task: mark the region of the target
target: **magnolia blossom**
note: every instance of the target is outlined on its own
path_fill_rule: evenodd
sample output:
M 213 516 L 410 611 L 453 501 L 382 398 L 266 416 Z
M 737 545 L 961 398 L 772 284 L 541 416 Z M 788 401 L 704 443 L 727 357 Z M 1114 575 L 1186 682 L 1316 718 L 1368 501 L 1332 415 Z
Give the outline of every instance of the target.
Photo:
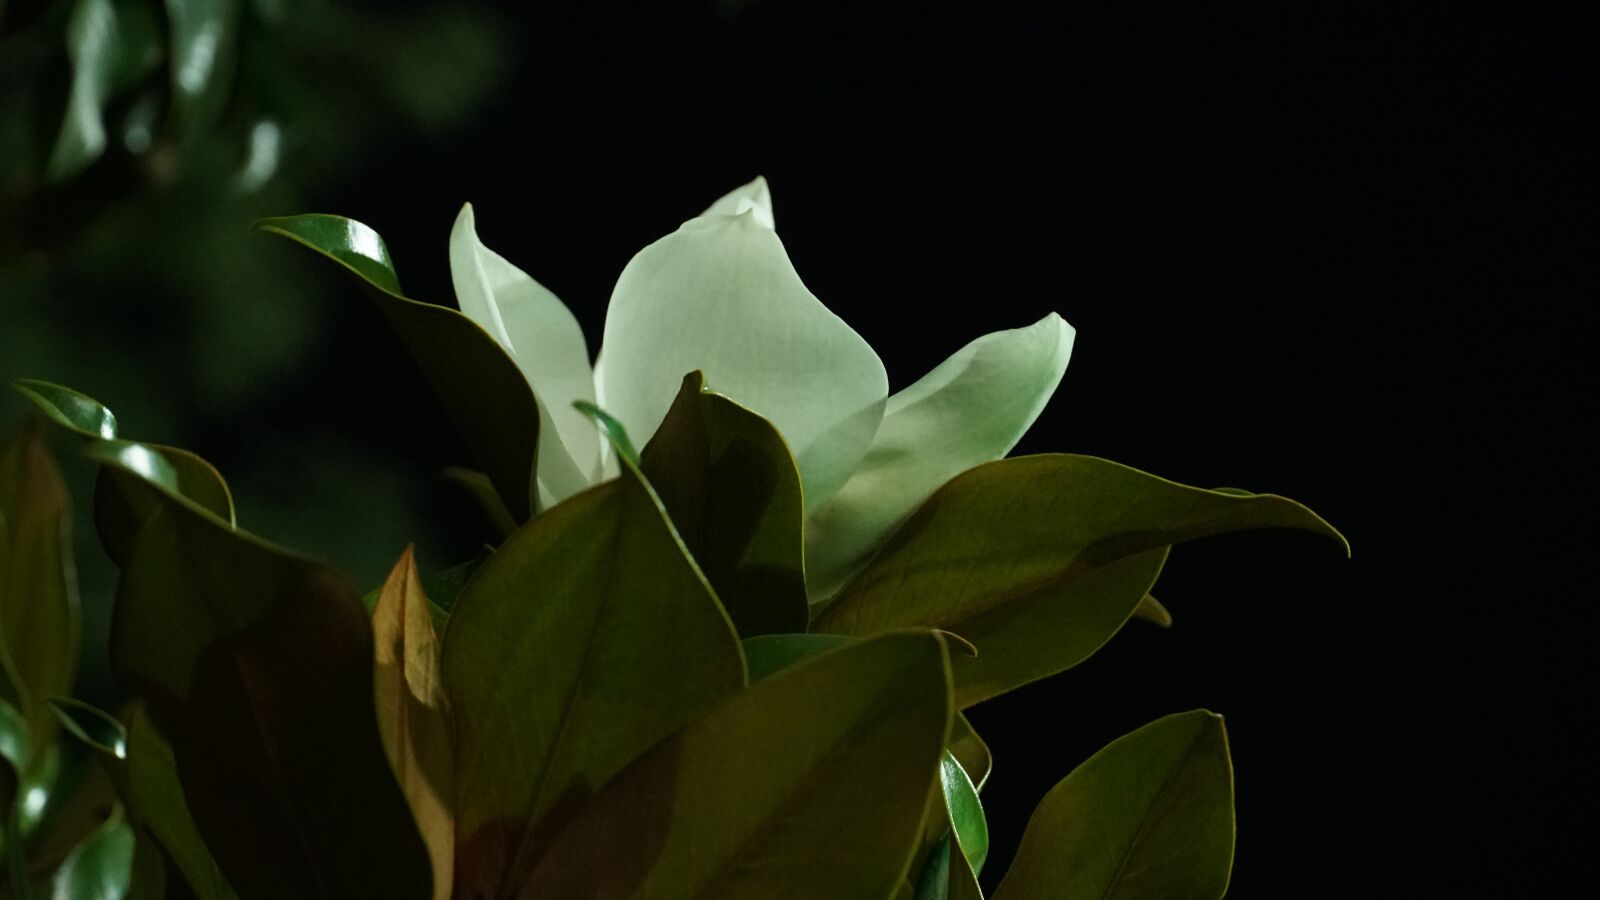
M 708 386 L 771 420 L 789 444 L 799 469 L 804 495 L 807 582 L 813 598 L 825 597 L 843 583 L 893 528 L 945 481 L 973 465 L 1003 457 L 1033 423 L 1061 380 L 1073 345 L 1074 329 L 1053 312 L 1028 327 L 996 332 L 974 340 L 911 386 L 891 396 L 883 363 L 861 336 L 817 299 L 799 279 L 776 232 L 769 187 L 759 176 L 634 256 L 619 276 L 608 308 L 601 348 L 592 367 L 584 335 L 570 311 L 555 295 L 479 241 L 470 204 L 464 206 L 453 228 L 450 247 L 452 275 L 461 310 L 491 334 L 518 363 L 539 401 L 542 428 L 537 457 L 537 490 L 547 506 L 618 473 L 617 461 L 593 422 L 572 404 L 590 400 L 617 418 L 641 447 L 664 419 L 686 372 L 702 370 Z

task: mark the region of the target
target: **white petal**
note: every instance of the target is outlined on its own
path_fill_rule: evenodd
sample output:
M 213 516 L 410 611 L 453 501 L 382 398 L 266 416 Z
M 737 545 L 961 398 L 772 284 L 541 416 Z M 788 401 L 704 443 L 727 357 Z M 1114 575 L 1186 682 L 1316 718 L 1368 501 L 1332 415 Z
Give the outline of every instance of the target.
M 754 180 L 719 198 L 701 216 L 724 215 L 738 215 L 748 211 L 753 211 L 757 220 L 769 228 L 775 228 L 770 190 L 764 177 L 758 175 Z
M 451 231 L 450 254 L 453 281 L 462 312 L 474 320 L 505 347 L 524 374 L 540 403 L 541 429 L 538 454 L 538 478 L 542 503 L 556 502 L 583 489 L 595 479 L 599 465 L 599 438 L 595 424 L 571 405 L 576 400 L 594 400 L 593 375 L 582 331 L 573 315 L 554 294 L 480 242 L 476 233 L 472 207 L 466 204 Z
M 864 454 L 882 416 L 888 385 L 881 361 L 865 341 L 803 286 L 774 230 L 762 223 L 757 205 L 738 215 L 709 214 L 692 220 L 638 253 L 621 274 L 610 303 L 596 374 L 597 402 L 624 423 L 636 445 L 643 446 L 662 420 L 687 372 L 703 369 L 708 386 L 771 419 L 788 442 L 799 464 L 808 507 L 825 499 L 843 484 Z
M 891 397 L 882 423 L 863 462 L 846 486 L 808 517 L 806 529 L 808 581 L 813 599 L 825 598 L 852 576 L 893 528 L 947 480 L 973 466 L 1005 456 L 1032 425 L 1059 384 L 1070 356 L 1076 331 L 1053 312 L 1032 326 L 992 333 L 970 343 L 911 386 Z

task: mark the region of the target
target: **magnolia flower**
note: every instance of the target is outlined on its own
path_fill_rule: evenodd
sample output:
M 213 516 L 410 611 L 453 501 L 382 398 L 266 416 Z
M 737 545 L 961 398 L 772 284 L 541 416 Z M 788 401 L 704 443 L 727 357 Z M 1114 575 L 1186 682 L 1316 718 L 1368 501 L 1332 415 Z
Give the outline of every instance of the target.
M 451 269 L 460 309 L 497 339 L 521 368 L 539 401 L 542 428 L 537 459 L 537 487 L 542 505 L 553 504 L 619 472 L 617 461 L 592 420 L 572 406 L 577 399 L 593 402 L 619 420 L 641 447 L 664 419 L 686 372 L 703 370 L 708 386 L 771 420 L 789 444 L 799 469 L 804 495 L 807 582 L 813 599 L 827 596 L 843 583 L 892 529 L 945 481 L 972 466 L 1005 456 L 1035 420 L 1058 385 L 1069 359 L 1075 331 L 1054 312 L 1025 328 L 996 332 L 974 340 L 912 385 L 890 397 L 884 367 L 870 345 L 804 287 L 776 233 L 769 188 L 759 176 L 634 256 L 619 276 L 608 308 L 601 349 L 592 368 L 584 335 L 570 311 L 553 293 L 478 241 L 471 204 L 463 207 L 450 238 Z

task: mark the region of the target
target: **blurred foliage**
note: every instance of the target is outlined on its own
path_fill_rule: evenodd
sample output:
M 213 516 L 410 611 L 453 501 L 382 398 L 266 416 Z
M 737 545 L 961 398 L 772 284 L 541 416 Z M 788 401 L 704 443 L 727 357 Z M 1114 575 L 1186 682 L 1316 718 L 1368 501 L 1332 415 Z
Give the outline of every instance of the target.
M 0 0 L 0 374 L 37 375 L 116 394 L 124 411 L 188 444 L 235 433 L 262 414 L 262 401 L 307 376 L 341 301 L 335 286 L 300 271 L 272 271 L 247 223 L 263 216 L 311 205 L 328 187 L 360 177 L 362 156 L 391 140 L 440 139 L 475 116 L 509 72 L 509 33 L 499 12 L 481 3 L 412 2 L 351 4 L 309 0 Z M 415 498 L 385 449 L 324 430 L 297 438 L 293 455 L 258 446 L 238 480 L 264 526 L 319 521 L 324 533 L 309 538 L 345 563 L 378 574 L 395 553 L 385 530 L 360 527 Z M 103 631 L 112 575 L 79 532 L 90 657 Z M 293 477 L 329 488 L 292 502 L 271 489 L 278 479 Z M 74 494 L 84 498 L 90 486 L 69 476 Z M 89 684 L 104 683 L 103 672 L 85 672 Z
M 0 357 L 9 369 L 103 384 L 137 373 L 142 395 L 128 402 L 185 393 L 212 417 L 237 409 L 281 380 L 312 347 L 325 294 L 314 285 L 267 278 L 241 224 L 273 211 L 296 207 L 320 185 L 355 172 L 362 149 L 395 134 L 438 134 L 468 119 L 502 73 L 507 55 L 495 15 L 481 5 L 441 3 L 367 9 L 307 0 L 75 0 L 0 7 L 0 339 Z M 171 425 L 172 410 L 150 402 L 139 414 Z

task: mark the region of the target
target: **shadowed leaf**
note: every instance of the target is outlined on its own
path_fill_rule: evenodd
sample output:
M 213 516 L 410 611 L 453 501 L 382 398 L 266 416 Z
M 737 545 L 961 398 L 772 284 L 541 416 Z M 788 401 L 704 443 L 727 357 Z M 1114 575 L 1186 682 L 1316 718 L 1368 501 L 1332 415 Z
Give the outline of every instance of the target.
M 9 700 L 26 721 L 32 767 L 40 763 L 44 749 L 52 742 L 59 726 L 47 703 L 48 698 L 69 693 L 75 676 L 80 637 L 80 613 L 69 533 L 71 499 L 36 418 L 29 417 L 11 439 L 0 447 L 0 699 Z
M 1172 544 L 1231 531 L 1287 526 L 1323 534 L 1345 545 L 1338 532 L 1302 505 L 1274 495 L 1239 496 L 1187 487 L 1094 457 L 1055 454 L 1014 458 L 978 466 L 948 482 L 905 522 L 862 572 L 812 624 L 815 631 L 863 635 L 906 626 L 953 630 L 979 647 L 978 657 L 953 659 L 958 706 L 965 707 L 1078 664 L 1106 642 L 1133 613 L 1153 583 Z
M 856 642 L 770 676 L 735 695 L 648 752 L 613 779 L 556 841 L 518 895 L 526 900 L 550 897 L 650 898 L 654 900 L 801 900 L 883 900 L 901 887 L 920 837 L 926 798 L 936 787 L 938 761 L 951 714 L 945 649 L 939 636 L 925 632 L 892 634 Z
M 373 617 L 375 652 L 374 687 L 379 728 L 392 769 L 414 815 L 432 863 L 435 900 L 446 900 L 450 894 L 454 854 L 454 822 L 449 800 L 453 794 L 453 771 L 450 724 L 439 665 L 439 647 L 427 598 L 423 592 L 411 547 L 407 547 L 380 591 Z
M 995 900 L 1215 900 L 1224 894 L 1229 880 L 1234 843 L 1233 782 L 1226 735 L 1221 717 L 1199 710 L 1165 717 L 1110 744 L 1081 765 L 1047 794 L 1032 816 L 1011 867 L 994 896 Z
M 805 632 L 809 616 L 804 574 L 802 529 L 804 514 L 800 477 L 786 443 L 769 421 L 723 396 L 706 390 L 702 373 L 694 372 L 684 377 L 680 393 L 643 451 L 641 467 L 660 496 L 672 520 L 743 637 L 763 634 Z
M 324 565 L 271 546 L 231 527 L 187 500 L 140 478 L 118 446 L 90 445 L 91 456 L 124 476 L 120 488 L 152 512 L 134 538 L 118 589 L 111 644 L 113 670 L 127 687 L 144 698 L 153 719 L 170 738 L 179 779 L 194 820 L 227 879 L 246 897 L 431 897 L 427 852 L 387 764 L 373 709 L 373 637 L 366 611 L 349 583 Z
M 377 233 L 362 223 L 332 215 L 306 215 L 258 220 L 255 229 L 284 236 L 336 262 L 358 278 L 376 306 L 423 371 L 516 521 L 526 520 L 534 507 L 533 485 L 537 443 L 540 435 L 540 412 L 533 393 L 518 366 L 492 336 L 456 309 L 416 301 L 403 297 L 385 245 Z
M 70 853 L 57 870 L 53 879 L 53 897 L 74 900 L 123 900 L 127 895 L 135 847 L 135 834 L 118 807 L 109 818 Z
M 744 665 L 734 629 L 690 559 L 642 475 L 625 462 L 621 477 L 571 497 L 527 523 L 484 563 L 458 599 L 446 634 L 443 664 L 446 688 L 456 722 L 457 782 L 457 892 L 464 897 L 501 896 L 522 882 L 552 838 L 593 793 L 629 761 L 744 682 Z

